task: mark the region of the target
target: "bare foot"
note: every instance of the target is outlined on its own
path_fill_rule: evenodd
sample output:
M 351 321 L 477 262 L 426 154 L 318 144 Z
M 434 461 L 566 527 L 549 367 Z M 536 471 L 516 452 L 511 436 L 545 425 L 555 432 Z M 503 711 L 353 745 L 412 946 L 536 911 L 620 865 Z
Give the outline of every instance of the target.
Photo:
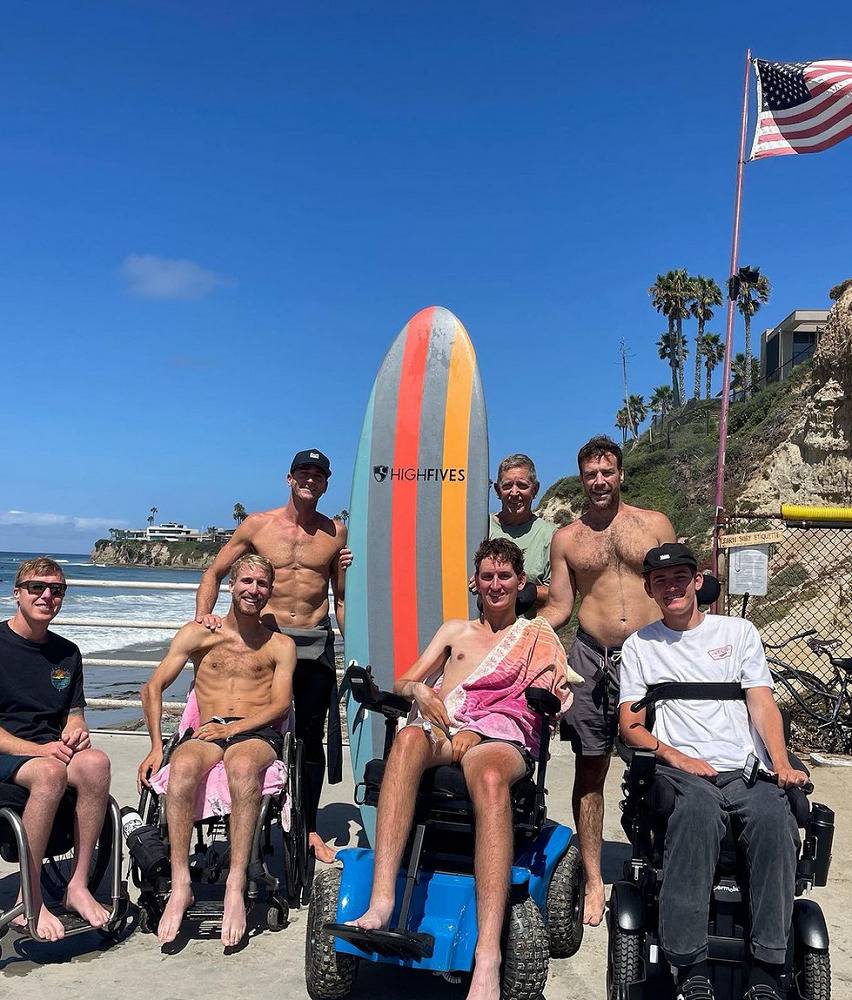
M 243 886 L 233 888 L 226 886 L 221 936 L 221 942 L 224 947 L 234 947 L 245 937 L 247 920 Z
M 383 930 L 388 928 L 393 911 L 393 901 L 389 904 L 372 904 L 368 910 L 360 917 L 347 923 L 365 930 Z
M 42 904 L 38 913 L 36 924 L 39 937 L 48 941 L 57 941 L 62 939 L 66 933 L 61 921 Z M 21 916 L 12 921 L 13 926 L 23 930 L 27 930 L 27 924 L 22 914 Z
M 500 994 L 500 955 L 493 959 L 476 957 L 470 988 L 466 1000 L 499 1000 Z
M 79 886 L 71 882 L 67 888 L 63 904 L 67 909 L 75 912 L 94 927 L 97 928 L 105 926 L 111 912 L 96 900 L 85 886 Z
M 601 881 L 595 883 L 587 882 L 585 891 L 584 912 L 584 924 L 594 927 L 600 925 L 603 919 L 605 907 L 605 896 L 604 885 Z
M 315 831 L 309 835 L 309 846 L 313 848 L 317 860 L 326 864 L 330 864 L 334 862 L 336 858 L 336 851 L 329 847 Z
M 176 938 L 185 915 L 186 911 L 194 902 L 190 885 L 173 885 L 169 898 L 158 926 L 157 933 L 158 940 L 162 943 L 170 943 Z

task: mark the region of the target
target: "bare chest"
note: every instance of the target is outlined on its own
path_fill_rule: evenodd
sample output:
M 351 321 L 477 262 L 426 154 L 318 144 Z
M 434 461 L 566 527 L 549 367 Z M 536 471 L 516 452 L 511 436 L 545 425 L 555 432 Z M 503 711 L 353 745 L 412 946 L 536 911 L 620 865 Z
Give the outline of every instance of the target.
M 323 530 L 308 531 L 297 525 L 285 525 L 266 528 L 257 533 L 253 541 L 253 546 L 258 553 L 269 559 L 276 571 L 292 572 L 304 569 L 327 574 L 331 563 L 339 550 L 339 545 L 336 537 Z
M 196 683 L 203 688 L 238 685 L 245 685 L 249 686 L 270 681 L 274 671 L 273 659 L 265 649 L 252 650 L 243 645 L 238 648 L 233 644 L 224 642 L 207 651 L 199 663 L 196 672 Z
M 453 647 L 445 668 L 442 689 L 445 693 L 462 683 L 480 666 L 485 658 L 493 651 L 503 638 L 503 633 L 496 638 L 492 635 L 478 636 Z
M 630 517 L 622 519 L 618 517 L 605 529 L 597 531 L 582 523 L 578 524 L 570 556 L 571 567 L 579 581 L 600 576 L 605 573 L 641 575 L 645 552 L 659 543 L 655 533 L 640 518 Z

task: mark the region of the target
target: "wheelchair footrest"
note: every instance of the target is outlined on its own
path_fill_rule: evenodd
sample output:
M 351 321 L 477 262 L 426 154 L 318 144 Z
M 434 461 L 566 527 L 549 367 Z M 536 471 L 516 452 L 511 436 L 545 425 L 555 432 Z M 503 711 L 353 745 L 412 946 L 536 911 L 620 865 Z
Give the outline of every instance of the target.
M 188 920 L 201 923 L 221 923 L 224 912 L 224 906 L 222 901 L 215 900 L 211 901 L 197 901 L 186 911 L 185 918 Z
M 430 934 L 395 930 L 366 930 L 353 925 L 329 922 L 324 924 L 323 930 L 346 940 L 365 952 L 375 952 L 384 956 L 416 959 L 431 958 L 433 954 L 435 941 L 434 936 Z

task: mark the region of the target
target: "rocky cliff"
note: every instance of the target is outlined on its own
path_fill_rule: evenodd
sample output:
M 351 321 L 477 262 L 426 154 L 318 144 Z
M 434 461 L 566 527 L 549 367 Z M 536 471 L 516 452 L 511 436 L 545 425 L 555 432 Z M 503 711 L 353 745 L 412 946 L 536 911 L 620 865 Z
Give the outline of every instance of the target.
M 808 378 L 802 383 L 800 396 L 790 428 L 756 476 L 748 483 L 740 499 L 762 510 L 777 510 L 781 502 L 821 506 L 852 506 L 852 279 L 832 290 L 835 303 L 831 310 Z
M 211 565 L 219 547 L 211 543 L 186 541 L 176 542 L 149 542 L 138 540 L 115 541 L 104 539 L 96 541 L 90 557 L 93 563 L 112 565 L 136 565 L 158 567 L 190 568 L 203 570 Z

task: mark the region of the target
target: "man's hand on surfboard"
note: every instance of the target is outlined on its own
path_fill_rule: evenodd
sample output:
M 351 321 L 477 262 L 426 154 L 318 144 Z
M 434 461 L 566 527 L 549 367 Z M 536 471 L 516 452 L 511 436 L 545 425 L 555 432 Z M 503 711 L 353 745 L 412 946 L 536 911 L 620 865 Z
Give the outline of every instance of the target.
M 208 614 L 196 616 L 195 621 L 211 631 L 215 631 L 222 627 L 222 618 L 216 614 L 208 613 Z
M 339 565 L 341 569 L 346 570 L 350 566 L 353 561 L 353 555 L 351 550 L 347 547 L 343 547 L 340 551 L 338 558 Z

